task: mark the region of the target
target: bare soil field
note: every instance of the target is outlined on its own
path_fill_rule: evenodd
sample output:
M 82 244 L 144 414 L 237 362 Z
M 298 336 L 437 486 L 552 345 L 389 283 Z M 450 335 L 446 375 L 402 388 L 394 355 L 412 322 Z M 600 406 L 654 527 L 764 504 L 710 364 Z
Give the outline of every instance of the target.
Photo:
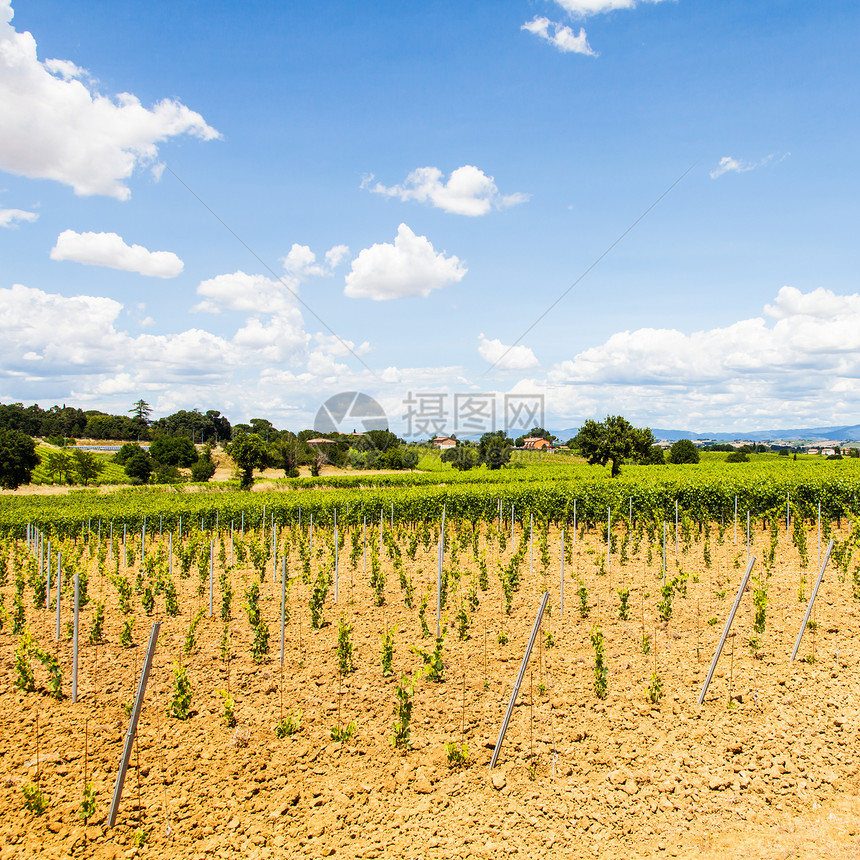
M 667 581 L 676 580 L 670 618 L 660 621 L 662 546 L 629 543 L 624 565 L 618 550 L 604 563 L 605 533 L 567 534 L 563 613 L 560 590 L 560 534 L 550 528 L 545 568 L 536 530 L 533 559 L 526 543 L 519 588 L 506 615 L 498 570 L 513 554 L 483 527 L 475 556 L 468 532 L 454 554 L 454 528 L 444 563 L 449 575 L 441 683 L 422 675 L 415 684 L 408 748 L 392 746 L 399 680 L 425 665 L 413 647 L 432 652 L 436 625 L 436 547 L 433 536 L 408 559 L 409 529 L 398 530 L 405 582 L 415 590 L 410 610 L 388 551 L 381 552 L 384 604 L 377 606 L 369 583 L 376 530 L 369 529 L 366 570 L 362 553 L 350 563 L 351 532 L 339 554 L 337 604 L 332 584 L 323 606 L 324 628 L 311 630 L 309 600 L 319 569 L 332 566 L 331 533 L 314 533 L 310 585 L 302 581 L 295 531 L 279 533 L 279 548 L 290 543 L 284 666 L 280 668 L 280 565 L 268 560 L 259 605 L 270 635 L 270 653 L 262 664 L 251 660 L 252 630 L 245 612 L 246 590 L 256 577 L 249 561 L 227 571 L 233 591 L 230 660 L 222 660 L 221 571 L 216 549 L 213 613 L 209 618 L 209 569 L 182 579 L 176 557 L 171 565 L 181 614 L 167 617 L 162 594 L 149 617 L 133 593 L 133 647 L 121 647 L 117 590 L 98 566 L 95 537 L 80 562 L 88 566 L 90 603 L 82 612 L 78 702 L 71 703 L 71 644 L 64 636 L 72 601 L 63 593 L 61 639 L 55 642 L 56 612 L 34 607 L 30 585 L 25 590 L 27 625 L 40 646 L 57 656 L 63 671 L 63 700 L 47 695 L 45 670 L 35 663 L 36 691 L 17 690 L 12 613 L 15 574 L 9 563 L 0 646 L 0 860 L 16 857 L 396 857 L 427 858 L 535 856 L 580 857 L 860 857 L 857 742 L 860 725 L 860 626 L 850 578 L 829 564 L 796 662 L 789 659 L 817 573 L 817 535 L 809 531 L 810 561 L 805 569 L 783 526 L 768 584 L 765 628 L 755 649 L 753 585 L 745 596 L 704 703 L 695 704 L 746 565 L 745 534 L 709 532 L 707 566 L 704 535 L 667 545 Z M 120 756 L 151 623 L 162 625 L 116 828 L 105 827 Z M 495 770 L 487 768 L 543 591 L 552 595 Z M 183 721 L 169 716 L 176 664 L 182 662 L 191 684 L 191 716 Z M 354 672 L 340 675 L 337 650 L 339 620 L 352 624 Z M 595 695 L 594 625 L 605 637 L 606 698 Z M 86 644 L 96 599 L 106 602 L 104 643 Z M 46 810 L 39 816 L 25 809 L 22 786 L 35 782 L 45 794 Z M 383 677 L 381 655 L 383 631 L 394 630 L 393 675 Z M 95 790 L 96 810 L 85 826 L 79 814 L 86 776 Z M 759 528 L 752 534 L 756 576 L 771 537 Z M 445 743 L 467 744 L 466 764 L 449 765 Z M 220 688 L 233 694 L 237 726 L 225 724 Z M 289 714 L 300 724 L 297 733 L 278 739 L 274 726 Z M 355 735 L 345 743 L 332 741 L 331 730 L 355 722 Z M 189 624 L 200 609 L 196 648 L 184 653 Z M 619 619 L 619 589 L 629 588 L 629 619 Z M 645 698 L 655 674 L 663 687 L 659 702 Z M 468 615 L 468 639 L 458 638 L 460 606 Z M 423 636 L 418 611 L 424 596 L 430 636 Z M 489 572 L 486 592 L 478 583 L 482 552 Z M 146 547 L 149 556 L 166 549 L 166 536 Z M 140 564 L 118 569 L 133 585 Z M 104 568 L 114 571 L 113 549 Z

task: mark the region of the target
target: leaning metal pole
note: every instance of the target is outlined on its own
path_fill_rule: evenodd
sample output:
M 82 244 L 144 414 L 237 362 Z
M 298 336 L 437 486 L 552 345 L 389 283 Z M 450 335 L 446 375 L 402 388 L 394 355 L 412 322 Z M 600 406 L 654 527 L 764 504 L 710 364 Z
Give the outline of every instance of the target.
M 748 584 L 752 569 L 756 560 L 754 556 L 749 559 L 748 565 L 731 610 L 708 672 L 701 692 L 698 698 L 697 703 L 701 705 L 707 692 L 711 680 L 740 603 L 742 597 Z
M 550 594 L 547 590 L 543 595 L 530 637 L 502 724 L 498 738 L 489 767 L 490 771 L 496 765 L 507 729 L 531 653 L 539 631 L 543 615 L 549 599 Z
M 815 601 L 824 573 L 834 546 L 834 540 L 832 537 L 826 551 L 823 562 L 820 568 L 816 583 L 813 589 L 799 633 L 792 653 L 791 660 L 795 660 Z
M 108 827 L 113 827 L 115 823 L 130 757 L 145 693 L 161 622 L 155 622 L 152 627 L 151 633 L 140 680 L 125 741 L 124 747 L 108 819 Z

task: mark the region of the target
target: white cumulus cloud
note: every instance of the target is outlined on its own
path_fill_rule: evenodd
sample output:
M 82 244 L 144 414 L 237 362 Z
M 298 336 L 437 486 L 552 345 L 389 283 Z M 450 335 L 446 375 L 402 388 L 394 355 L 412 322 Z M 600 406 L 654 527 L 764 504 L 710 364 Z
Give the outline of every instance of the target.
M 717 167 L 710 171 L 710 178 L 715 179 L 729 172 L 741 173 L 750 171 L 754 169 L 756 165 L 743 162 L 729 156 L 722 157 Z
M 38 214 L 33 212 L 17 209 L 0 209 L 0 227 L 8 228 L 17 226 L 16 222 L 35 222 L 38 218 Z
M 580 29 L 576 34 L 569 26 L 554 22 L 543 16 L 537 16 L 532 20 L 523 24 L 521 28 L 543 39 L 564 53 L 575 53 L 595 57 L 599 55 L 590 47 L 584 27 Z
M 71 186 L 78 195 L 108 195 L 124 201 L 131 196 L 126 183 L 138 166 L 155 162 L 159 144 L 176 135 L 189 134 L 208 141 L 221 135 L 199 115 L 175 99 L 164 99 L 148 109 L 131 93 L 121 93 L 113 97 L 104 96 L 80 79 L 86 73 L 69 60 L 50 59 L 40 63 L 35 40 L 29 32 L 17 32 L 12 25 L 13 11 L 10 0 L 0 0 L 0 114 L 3 118 L 3 129 L 0 135 L 0 169 L 31 178 L 51 179 Z
M 404 201 L 415 200 L 428 203 L 449 213 L 471 216 L 484 215 L 492 209 L 502 209 L 527 201 L 530 195 L 518 192 L 506 195 L 501 194 L 492 176 L 488 176 L 476 166 L 465 165 L 454 170 L 446 182 L 440 168 L 428 166 L 411 171 L 402 185 L 386 186 L 380 183 L 370 186 L 372 177 L 366 178 L 361 187 L 369 187 L 372 192 L 398 198 Z
M 710 171 L 710 177 L 715 180 L 727 173 L 746 173 L 771 164 L 776 164 L 780 163 L 789 157 L 790 153 L 786 153 L 780 156 L 773 153 L 756 162 L 747 162 L 728 156 L 722 157 L 716 167 Z
M 162 251 L 151 251 L 140 245 L 129 245 L 116 233 L 98 233 L 92 232 L 78 233 L 72 230 L 65 230 L 58 237 L 56 244 L 50 253 L 50 259 L 58 261 L 72 261 L 89 265 L 102 266 L 119 270 L 134 272 L 150 277 L 171 278 L 178 276 L 185 266 L 182 261 L 174 252 Z
M 50 373 L 52 367 L 65 367 L 64 372 L 80 373 L 84 369 L 100 366 L 110 360 L 121 345 L 122 337 L 114 329 L 113 324 L 122 310 L 122 305 L 110 298 L 87 296 L 67 297 L 16 284 L 9 289 L 0 289 L 0 339 L 4 344 L 3 371 L 18 368 L 22 360 L 31 361 L 36 358 L 47 366 L 40 368 L 40 372 Z
M 564 53 L 575 53 L 595 57 L 599 55 L 590 46 L 584 29 L 580 28 L 578 34 L 570 26 L 555 22 L 544 16 L 537 16 L 520 28 L 538 36 Z M 616 10 L 633 9 L 641 3 L 659 4 L 665 0 L 556 0 L 556 2 L 570 17 L 582 19 Z
M 488 339 L 482 332 L 479 336 L 478 352 L 481 358 L 497 368 L 507 370 L 522 370 L 537 367 L 539 363 L 533 351 L 524 345 L 509 346 L 504 344 L 498 339 Z
M 239 270 L 234 273 L 220 275 L 202 282 L 197 286 L 197 293 L 207 298 L 192 310 L 219 313 L 222 309 L 252 313 L 283 313 L 293 311 L 297 305 L 295 297 L 287 285 L 280 281 L 271 279 L 261 275 L 251 275 Z
M 664 0 L 556 0 L 557 4 L 570 14 L 579 17 L 586 17 L 621 9 L 632 9 L 641 3 L 655 3 L 664 2 Z
M 401 222 L 393 244 L 379 243 L 362 250 L 352 262 L 351 269 L 345 280 L 345 295 L 351 298 L 367 298 L 379 301 L 414 296 L 426 297 L 434 290 L 459 282 L 467 272 L 465 265 L 455 256 L 447 256 L 442 252 L 437 253 L 426 236 L 418 236 L 405 224 Z
M 310 277 L 321 277 L 331 275 L 334 269 L 343 263 L 349 255 L 349 248 L 345 245 L 335 245 L 325 253 L 325 263 L 317 262 L 316 254 L 307 246 L 294 243 L 285 258 L 281 261 L 286 272 L 298 279 L 303 280 Z
M 281 362 L 302 356 L 306 350 L 309 338 L 304 329 L 303 319 L 296 296 L 286 283 L 259 275 L 250 275 L 240 270 L 234 273 L 221 275 L 198 284 L 197 293 L 206 298 L 192 309 L 196 311 L 219 313 L 222 309 L 249 314 L 233 338 L 233 345 L 254 354 L 252 361 Z

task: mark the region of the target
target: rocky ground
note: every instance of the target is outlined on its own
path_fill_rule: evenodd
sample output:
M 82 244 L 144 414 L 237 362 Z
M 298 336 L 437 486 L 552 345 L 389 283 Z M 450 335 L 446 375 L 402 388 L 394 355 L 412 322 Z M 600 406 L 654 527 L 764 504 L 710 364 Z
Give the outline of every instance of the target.
M 433 638 L 422 638 L 417 605 L 428 594 L 427 622 L 435 634 L 435 546 L 420 547 L 404 569 L 415 590 L 415 609 L 408 610 L 387 554 L 384 606 L 375 606 L 361 557 L 351 566 L 348 540 L 340 558 L 338 603 L 328 594 L 321 631 L 309 628 L 308 587 L 297 578 L 290 590 L 283 671 L 279 663 L 279 586 L 267 571 L 260 605 L 271 635 L 269 661 L 257 666 L 250 658 L 251 631 L 241 604 L 252 569 L 232 570 L 232 660 L 221 660 L 220 594 L 216 583 L 213 619 L 206 617 L 209 595 L 197 596 L 197 570 L 179 583 L 181 616 L 145 615 L 135 594 L 135 647 L 120 648 L 116 592 L 91 559 L 90 593 L 107 601 L 106 643 L 81 647 L 78 703 L 70 702 L 70 642 L 54 643 L 55 616 L 34 608 L 27 588 L 28 626 L 39 643 L 58 657 L 64 672 L 62 702 L 46 695 L 43 669 L 35 667 L 37 692 L 16 690 L 15 647 L 7 616 L 0 637 L 0 860 L 13 857 L 501 857 L 505 856 L 694 857 L 860 857 L 857 739 L 860 724 L 858 614 L 849 579 L 829 566 L 797 662 L 788 660 L 802 619 L 816 568 L 817 538 L 809 532 L 811 562 L 805 571 L 783 530 L 769 581 L 765 631 L 753 650 L 753 588 L 748 591 L 703 705 L 695 703 L 746 564 L 746 548 L 712 531 L 707 565 L 701 536 L 687 549 L 668 546 L 669 578 L 687 573 L 686 594 L 676 593 L 669 622 L 658 621 L 661 551 L 642 544 L 622 566 L 618 552 L 600 573 L 601 537 L 594 531 L 578 539 L 566 568 L 564 613 L 560 608 L 558 532 L 549 533 L 550 564 L 544 572 L 536 537 L 532 573 L 528 551 L 510 617 L 504 614 L 496 564 L 511 554 L 481 540 L 489 567 L 489 591 L 476 590 L 481 605 L 470 614 L 469 639 L 459 640 L 454 618 L 479 569 L 470 547 L 445 564 L 462 572 L 448 600 L 443 682 L 416 681 L 408 750 L 392 747 L 398 679 L 423 665 L 413 646 L 432 651 Z M 108 831 L 106 820 L 128 720 L 123 706 L 133 700 L 151 622 L 163 622 L 117 826 Z M 543 589 L 552 596 L 495 771 L 488 765 Z M 168 716 L 176 662 L 185 665 L 192 687 L 191 716 L 185 721 Z M 608 695 L 595 696 L 595 654 L 589 636 L 596 623 L 605 635 Z M 340 618 L 352 625 L 355 672 L 340 676 L 336 648 Z M 380 659 L 382 632 L 395 627 L 394 676 L 383 677 Z M 37 783 L 47 800 L 43 815 L 26 810 L 21 786 Z M 85 826 L 79 814 L 86 775 L 93 782 L 97 809 Z M 202 607 L 196 650 L 182 654 L 191 618 Z M 450 766 L 444 744 L 467 743 L 467 764 Z M 273 727 L 287 714 L 299 721 L 298 732 L 278 740 Z M 225 725 L 220 688 L 235 698 L 236 727 Z M 356 723 L 355 736 L 345 743 L 331 741 L 331 728 Z M 629 588 L 630 618 L 618 618 L 619 588 Z M 320 533 L 315 539 L 314 571 L 329 558 Z M 751 551 L 761 559 L 770 536 L 757 530 Z M 655 674 L 663 687 L 659 702 L 645 700 Z M 580 617 L 580 580 L 587 590 L 588 617 Z M 92 604 L 82 612 L 82 641 L 91 623 Z M 3 603 L 9 613 L 13 594 L 11 569 Z M 290 573 L 300 569 L 293 550 Z

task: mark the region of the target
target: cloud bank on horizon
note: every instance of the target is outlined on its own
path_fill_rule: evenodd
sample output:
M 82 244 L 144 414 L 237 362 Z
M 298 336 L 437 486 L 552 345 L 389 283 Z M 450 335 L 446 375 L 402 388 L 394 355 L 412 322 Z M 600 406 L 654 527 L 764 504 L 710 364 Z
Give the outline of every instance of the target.
M 284 397 L 275 387 L 289 384 L 291 391 L 311 396 L 333 374 L 344 389 L 356 388 L 382 400 L 405 399 L 410 391 L 450 391 L 460 368 L 388 368 L 379 377 L 336 360 L 348 357 L 344 345 L 328 335 L 308 332 L 296 299 L 278 280 L 237 272 L 199 283 L 197 311 L 234 312 L 240 316 L 232 336 L 222 337 L 198 327 L 168 335 L 134 334 L 120 327 L 123 306 L 107 297 L 52 294 L 19 285 L 0 290 L 0 337 L 7 346 L 4 368 L 39 388 L 50 379 L 62 379 L 84 404 L 117 390 L 141 391 L 154 398 L 161 412 L 187 400 L 237 404 L 249 412 L 262 412 Z M 786 285 L 764 309 L 764 316 L 740 320 L 729 326 L 686 333 L 674 328 L 626 330 L 547 368 L 543 374 L 510 379 L 504 391 L 542 394 L 553 423 L 616 412 L 653 424 L 716 428 L 727 425 L 752 428 L 753 419 L 791 414 L 791 422 L 838 423 L 845 414 L 860 378 L 860 294 L 840 295 L 822 288 L 805 293 Z M 540 367 L 534 352 L 524 345 L 510 347 L 481 333 L 477 351 L 486 362 L 501 361 L 502 370 L 521 373 Z M 242 390 L 241 378 L 248 369 L 262 374 L 258 390 Z M 365 355 L 373 345 L 349 343 Z M 275 366 L 293 364 L 295 371 L 275 370 Z

